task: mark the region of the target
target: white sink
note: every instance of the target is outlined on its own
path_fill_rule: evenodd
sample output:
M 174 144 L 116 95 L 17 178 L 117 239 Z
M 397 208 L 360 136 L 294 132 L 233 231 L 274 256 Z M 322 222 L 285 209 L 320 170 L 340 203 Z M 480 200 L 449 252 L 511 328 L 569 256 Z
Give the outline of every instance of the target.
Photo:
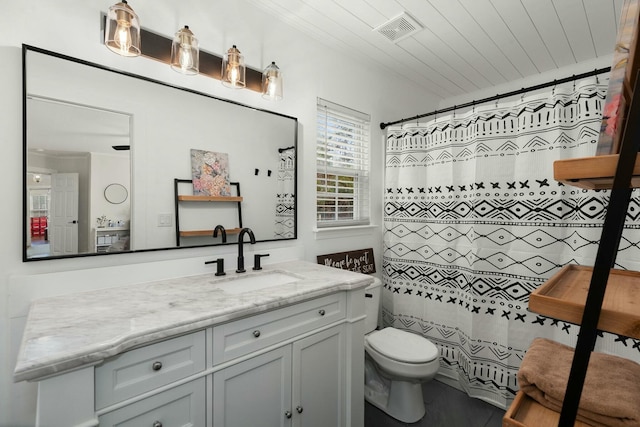
M 228 294 L 240 294 L 248 292 L 256 291 L 286 284 L 301 280 L 300 277 L 285 272 L 277 271 L 269 271 L 271 272 L 258 273 L 240 278 L 231 278 L 215 286 Z

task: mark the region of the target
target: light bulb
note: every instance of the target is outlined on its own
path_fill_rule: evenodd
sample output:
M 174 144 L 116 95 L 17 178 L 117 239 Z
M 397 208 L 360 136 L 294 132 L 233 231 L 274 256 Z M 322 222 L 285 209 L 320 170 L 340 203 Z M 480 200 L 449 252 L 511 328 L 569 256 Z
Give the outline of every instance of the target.
M 118 23 L 115 34 L 115 42 L 119 48 L 122 55 L 128 54 L 132 44 L 131 41 L 131 29 L 130 24 L 126 21 L 119 20 Z
M 270 76 L 269 78 L 268 76 L 267 90 L 267 94 L 270 98 L 274 98 L 275 97 L 276 85 L 277 85 L 276 78 L 272 76 Z
M 180 51 L 179 60 L 181 68 L 185 71 L 193 67 L 193 63 L 194 63 L 190 47 L 186 46 L 181 46 Z
M 238 67 L 236 66 L 231 65 L 229 75 L 230 81 L 232 85 L 236 85 L 238 80 L 239 72 Z

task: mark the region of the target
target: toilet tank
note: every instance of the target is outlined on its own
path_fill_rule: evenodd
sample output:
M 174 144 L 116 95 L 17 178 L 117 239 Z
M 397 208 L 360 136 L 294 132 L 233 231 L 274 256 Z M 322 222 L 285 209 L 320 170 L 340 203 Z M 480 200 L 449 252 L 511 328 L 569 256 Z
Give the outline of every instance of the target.
M 374 282 L 365 289 L 365 311 L 366 315 L 365 324 L 365 334 L 369 333 L 376 329 L 378 321 L 380 307 L 382 283 L 376 276 Z

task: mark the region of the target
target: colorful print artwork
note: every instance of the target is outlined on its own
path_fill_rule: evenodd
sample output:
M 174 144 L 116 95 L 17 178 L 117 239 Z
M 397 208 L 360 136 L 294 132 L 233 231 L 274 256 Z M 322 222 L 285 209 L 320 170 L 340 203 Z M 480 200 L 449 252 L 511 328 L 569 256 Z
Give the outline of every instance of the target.
M 229 178 L 229 167 L 228 154 L 194 149 L 191 149 L 191 163 L 193 187 L 193 194 L 203 196 L 230 196 L 231 192 Z

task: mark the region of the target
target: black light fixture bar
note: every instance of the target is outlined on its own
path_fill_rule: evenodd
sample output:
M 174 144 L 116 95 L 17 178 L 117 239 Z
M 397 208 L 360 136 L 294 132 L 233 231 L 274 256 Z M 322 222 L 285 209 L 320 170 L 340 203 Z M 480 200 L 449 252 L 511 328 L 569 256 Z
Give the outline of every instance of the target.
M 171 53 L 172 39 L 166 37 L 145 29 L 141 27 L 140 31 L 141 49 L 141 56 L 159 61 L 169 66 L 171 62 Z M 221 80 L 222 57 L 202 50 L 200 50 L 200 61 L 199 74 L 219 80 Z M 246 88 L 258 92 L 262 93 L 262 71 L 246 67 Z M 101 14 L 101 40 L 104 44 L 104 34 L 106 22 L 106 14 Z
M 141 55 L 161 62 L 170 65 L 170 60 L 172 40 L 147 30 L 141 27 Z M 202 50 L 200 50 L 200 61 L 199 74 L 204 75 L 219 80 L 221 79 L 221 75 L 222 57 Z M 246 66 L 246 88 L 258 92 L 262 92 L 262 72 Z

